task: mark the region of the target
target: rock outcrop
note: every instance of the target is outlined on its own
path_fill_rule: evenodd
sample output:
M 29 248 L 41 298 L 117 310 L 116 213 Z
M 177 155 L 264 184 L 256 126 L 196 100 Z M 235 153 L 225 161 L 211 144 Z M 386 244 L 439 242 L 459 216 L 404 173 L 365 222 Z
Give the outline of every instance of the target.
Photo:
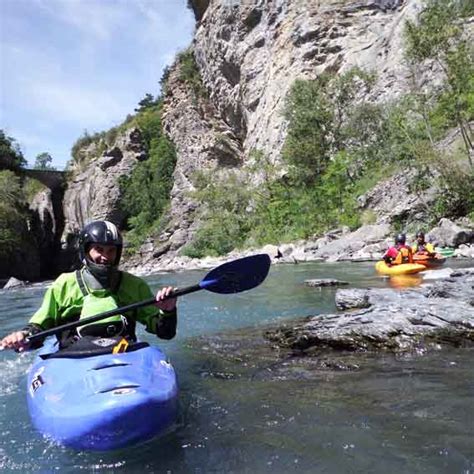
M 176 145 L 178 157 L 172 194 L 171 214 L 174 223 L 161 238 L 160 242 L 169 241 L 168 251 L 177 250 L 191 239 L 197 227 L 195 205 L 189 198 L 193 172 L 214 167 L 225 172 L 226 167 L 244 167 L 251 162 L 252 150 L 259 150 L 276 163 L 280 158 L 280 153 L 286 134 L 286 125 L 283 113 L 285 97 L 296 79 L 313 79 L 324 71 L 344 72 L 355 66 L 377 72 L 377 82 L 368 100 L 383 101 L 397 97 L 408 89 L 408 72 L 403 59 L 402 34 L 405 20 L 414 17 L 421 8 L 421 0 L 383 0 L 342 2 L 334 0 L 323 2 L 272 2 L 264 0 L 253 2 L 223 2 L 219 0 L 191 0 L 190 4 L 196 14 L 197 28 L 192 47 L 207 97 L 196 97 L 191 88 L 180 80 L 178 61 L 172 69 L 168 79 L 163 121 L 167 132 Z M 419 198 L 411 197 L 408 207 L 423 211 L 424 201 Z M 152 258 L 153 248 L 144 257 Z M 374 198 L 368 196 L 365 203 Z M 381 206 L 382 213 L 387 206 Z
M 32 215 L 30 225 L 30 233 L 34 236 L 36 249 L 38 253 L 39 263 L 39 278 L 44 279 L 49 279 L 54 278 L 57 274 L 70 269 L 75 260 L 75 253 L 73 249 L 61 245 L 61 239 L 64 225 L 63 206 L 62 200 L 64 192 L 62 188 L 56 188 L 53 190 L 46 188 L 36 194 L 29 206 Z M 30 279 L 38 279 L 31 277 L 30 275 Z
M 131 128 L 118 135 L 113 145 L 109 147 L 96 158 L 98 143 L 92 143 L 89 149 L 84 150 L 85 159 L 70 170 L 71 175 L 64 196 L 64 221 L 63 242 L 69 242 L 87 222 L 96 219 L 104 219 L 112 221 L 120 227 L 124 220 L 124 214 L 120 207 L 121 193 L 119 182 L 120 177 L 129 175 L 138 162 L 146 158 L 145 152 L 140 131 L 136 128 Z
M 353 351 L 363 351 L 418 352 L 446 345 L 459 346 L 472 344 L 474 340 L 474 268 L 452 272 L 448 279 L 439 281 L 423 289 L 398 291 L 384 289 L 338 290 L 336 297 L 337 306 L 342 309 L 355 308 L 363 308 L 341 314 L 319 315 L 295 323 L 287 324 L 275 330 L 267 332 L 266 337 L 279 347 L 299 353 L 309 354 L 329 349 Z
M 386 357 L 413 357 L 451 347 L 474 347 L 474 268 L 451 272 L 443 278 L 417 289 L 394 290 L 375 288 L 361 289 L 349 288 L 336 290 L 336 303 L 342 311 L 335 314 L 320 314 L 304 318 L 288 319 L 283 323 L 276 323 L 258 330 L 254 327 L 200 337 L 190 342 L 196 354 L 203 353 L 207 360 L 215 360 L 230 373 L 239 374 L 239 370 L 250 371 L 252 378 L 278 381 L 298 379 L 310 380 L 321 376 L 321 372 L 356 371 L 371 364 L 374 359 L 382 360 Z

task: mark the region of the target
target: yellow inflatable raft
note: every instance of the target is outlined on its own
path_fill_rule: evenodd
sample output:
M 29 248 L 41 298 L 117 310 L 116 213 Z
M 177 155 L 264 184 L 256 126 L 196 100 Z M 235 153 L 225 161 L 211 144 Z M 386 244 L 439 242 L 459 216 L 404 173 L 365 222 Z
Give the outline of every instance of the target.
M 375 266 L 377 272 L 386 275 L 403 275 L 417 273 L 427 269 L 424 265 L 415 263 L 411 264 L 412 263 L 407 263 L 396 265 L 389 266 L 383 260 L 377 262 Z

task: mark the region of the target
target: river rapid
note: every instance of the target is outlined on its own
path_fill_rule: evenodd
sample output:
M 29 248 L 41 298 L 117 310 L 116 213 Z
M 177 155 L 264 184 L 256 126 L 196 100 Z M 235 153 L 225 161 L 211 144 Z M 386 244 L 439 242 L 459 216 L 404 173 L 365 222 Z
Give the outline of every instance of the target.
M 375 274 L 373 263 L 302 264 L 273 266 L 266 281 L 256 289 L 236 295 L 217 295 L 203 291 L 180 298 L 178 335 L 171 341 L 159 341 L 139 329 L 141 339 L 158 344 L 169 357 L 177 372 L 180 386 L 180 414 L 176 427 L 166 436 L 143 445 L 106 453 L 77 452 L 51 443 L 34 431 L 30 422 L 26 402 L 26 375 L 34 357 L 33 353 L 20 355 L 10 352 L 0 352 L 0 472 L 49 472 L 264 473 L 447 473 L 474 474 L 474 349 L 464 348 L 396 358 L 388 355 L 371 356 L 359 371 L 323 371 L 313 378 L 271 379 L 257 376 L 237 361 L 223 371 L 218 361 L 196 350 L 196 344 L 205 344 L 205 335 L 225 334 L 245 327 L 257 331 L 266 324 L 289 318 L 335 311 L 334 298 L 335 288 L 314 289 L 304 285 L 305 279 L 332 278 L 347 281 L 354 287 L 387 287 L 390 281 Z M 39 285 L 16 291 L 0 291 L 0 319 L 2 335 L 21 327 L 40 304 L 46 285 Z M 152 289 L 168 283 L 180 287 L 200 282 L 206 271 L 190 271 L 146 277 Z M 473 262 L 448 260 L 445 267 L 473 266 Z

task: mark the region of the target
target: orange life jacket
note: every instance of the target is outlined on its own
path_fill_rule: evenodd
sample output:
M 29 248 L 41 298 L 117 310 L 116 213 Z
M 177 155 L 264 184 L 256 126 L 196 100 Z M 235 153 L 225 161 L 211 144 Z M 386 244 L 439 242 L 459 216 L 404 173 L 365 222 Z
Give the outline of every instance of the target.
M 412 249 L 408 246 L 402 246 L 398 248 L 398 253 L 396 257 L 393 261 L 392 264 L 399 265 L 397 264 L 409 263 L 413 263 L 413 256 Z

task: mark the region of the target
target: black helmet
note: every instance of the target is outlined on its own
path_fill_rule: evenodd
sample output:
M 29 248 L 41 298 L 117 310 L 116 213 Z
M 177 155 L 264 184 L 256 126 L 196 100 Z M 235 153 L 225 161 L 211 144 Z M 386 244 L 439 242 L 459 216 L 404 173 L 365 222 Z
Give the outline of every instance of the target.
M 406 235 L 404 233 L 400 233 L 396 235 L 395 239 L 395 243 L 398 244 L 405 244 L 406 242 Z
M 92 263 L 88 257 L 88 249 L 91 244 L 99 244 L 117 246 L 117 256 L 113 266 L 118 266 L 121 257 L 123 242 L 122 237 L 115 224 L 108 221 L 93 221 L 86 225 L 81 232 L 79 236 L 79 255 L 81 262 L 88 266 Z
M 425 236 L 424 232 L 420 230 L 420 232 L 419 230 L 416 234 L 416 238 L 422 237 L 424 240 Z

